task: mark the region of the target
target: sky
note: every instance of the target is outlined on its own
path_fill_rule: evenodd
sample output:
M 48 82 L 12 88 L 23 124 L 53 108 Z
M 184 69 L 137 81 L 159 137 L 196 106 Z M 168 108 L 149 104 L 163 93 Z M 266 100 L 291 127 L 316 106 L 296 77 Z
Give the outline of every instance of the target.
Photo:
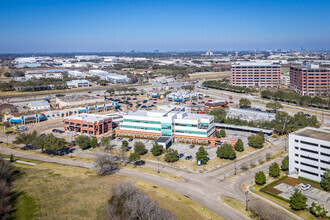
M 195 51 L 212 50 L 217 51 L 234 50 L 300 49 L 301 45 L 304 49 L 315 50 L 330 50 L 330 0 L 191 0 L 187 1 L 181 0 L 0 0 L 0 53 L 71 52 L 114 52 L 134 50 L 139 51 L 159 50 L 164 51 Z

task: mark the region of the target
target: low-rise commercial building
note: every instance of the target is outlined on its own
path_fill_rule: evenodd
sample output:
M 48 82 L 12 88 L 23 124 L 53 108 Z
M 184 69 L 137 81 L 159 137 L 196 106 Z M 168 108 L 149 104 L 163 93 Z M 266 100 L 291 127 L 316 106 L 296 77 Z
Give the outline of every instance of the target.
M 228 102 L 223 100 L 212 100 L 210 101 L 205 103 L 205 107 L 211 110 L 220 108 L 224 108 L 228 107 Z
M 28 105 L 31 111 L 32 110 L 43 110 L 50 109 L 51 107 L 48 101 L 44 100 L 40 100 L 42 101 L 34 101 L 29 103 Z
M 314 65 L 308 64 L 310 65 L 303 65 L 300 67 L 290 67 L 290 88 L 294 90 L 298 93 L 302 95 L 317 96 L 326 96 L 330 95 L 330 68 L 320 68 L 319 65 Z
M 68 81 L 66 82 L 68 87 L 68 88 L 72 88 L 85 87 L 89 87 L 90 85 L 88 80 L 71 80 L 73 81 Z
M 330 130 L 324 129 L 320 129 L 308 127 L 302 129 L 295 132 L 289 134 L 289 174 L 297 174 L 300 176 L 317 181 L 321 181 L 321 177 L 326 169 L 330 169 Z
M 73 96 L 57 97 L 55 101 L 57 107 L 61 108 L 64 107 L 72 107 L 76 106 L 92 104 L 93 105 L 97 105 L 102 102 L 104 101 L 104 97 L 98 96 L 79 95 L 71 95 Z
M 208 145 L 209 144 L 215 147 L 216 141 L 220 141 L 220 139 L 215 138 L 215 133 L 214 116 L 201 114 L 189 114 L 185 112 L 185 108 L 173 108 L 168 111 L 157 110 L 151 111 L 137 110 L 123 115 L 123 121 L 120 125 L 119 129 L 116 129 L 116 135 L 121 136 L 142 138 L 153 139 L 157 139 L 161 137 L 168 137 L 171 139 L 161 140 L 170 145 L 174 142 L 191 143 Z
M 111 130 L 112 128 L 112 117 L 110 116 L 105 115 L 87 114 L 75 114 L 77 115 L 72 115 L 65 118 L 64 121 L 64 129 L 65 131 L 69 131 L 77 133 L 95 135 L 100 135 L 105 133 Z

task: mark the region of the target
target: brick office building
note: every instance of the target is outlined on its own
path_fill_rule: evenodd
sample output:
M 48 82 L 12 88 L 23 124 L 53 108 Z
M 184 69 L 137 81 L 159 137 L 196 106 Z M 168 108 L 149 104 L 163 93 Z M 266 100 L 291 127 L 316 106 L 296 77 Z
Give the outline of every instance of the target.
M 112 128 L 112 117 L 104 115 L 86 114 L 76 114 L 78 115 L 73 115 L 69 116 L 64 119 L 64 130 L 67 131 L 84 134 L 99 135 L 103 134 L 111 130 Z
M 236 86 L 247 87 L 274 87 L 278 88 L 280 86 L 281 76 L 280 72 L 281 70 L 281 66 L 268 63 L 241 63 L 236 65 L 232 65 L 231 72 L 231 84 Z
M 290 67 L 290 88 L 298 93 L 302 95 L 317 96 L 325 96 L 329 95 L 330 83 L 330 68 L 321 68 L 317 65 L 307 64 L 309 65 L 303 65 L 299 67 Z

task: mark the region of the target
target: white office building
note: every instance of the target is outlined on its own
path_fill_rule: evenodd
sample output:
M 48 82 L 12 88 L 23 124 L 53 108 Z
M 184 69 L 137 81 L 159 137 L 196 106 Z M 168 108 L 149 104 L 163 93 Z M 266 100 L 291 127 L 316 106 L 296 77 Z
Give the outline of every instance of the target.
M 289 174 L 297 174 L 300 176 L 313 180 L 317 181 L 321 181 L 321 177 L 326 169 L 330 169 L 330 130 L 324 129 L 320 129 L 308 127 L 302 129 L 295 132 L 289 134 Z
M 34 101 L 29 103 L 28 105 L 31 111 L 32 110 L 41 110 L 50 109 L 51 106 L 50 105 L 48 101 L 44 100 L 40 101 Z
M 132 112 L 130 112 L 123 116 L 123 121 L 120 125 L 119 129 L 116 130 L 116 136 L 123 136 L 156 139 L 162 137 L 168 137 L 171 143 L 174 141 L 177 142 L 190 143 L 203 144 L 208 145 L 210 142 L 213 146 L 215 143 L 214 137 L 215 133 L 214 116 L 202 114 L 189 114 L 185 112 L 185 108 L 179 108 L 172 108 L 166 111 L 162 110 L 147 111 L 143 110 L 139 110 Z
M 72 88 L 85 87 L 89 87 L 89 85 L 90 85 L 88 80 L 71 80 L 73 81 L 68 81 L 66 82 L 68 87 L 68 88 Z

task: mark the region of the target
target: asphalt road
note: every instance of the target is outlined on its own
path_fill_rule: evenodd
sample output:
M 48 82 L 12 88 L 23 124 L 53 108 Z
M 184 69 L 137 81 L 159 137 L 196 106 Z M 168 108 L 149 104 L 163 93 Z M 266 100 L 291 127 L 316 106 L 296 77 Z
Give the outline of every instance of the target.
M 181 182 L 165 179 L 151 174 L 124 168 L 119 170 L 118 173 L 119 174 L 145 180 L 152 183 L 159 185 L 186 196 L 203 205 L 216 213 L 226 219 L 248 219 L 246 216 L 235 210 L 226 204 L 221 199 L 222 196 L 230 197 L 242 202 L 245 202 L 245 196 L 242 187 L 243 183 L 254 178 L 254 173 L 262 169 L 267 170 L 269 165 L 273 160 L 249 171 L 228 179 L 228 177 L 233 175 L 234 164 L 230 164 L 217 170 L 207 173 L 192 173 L 169 167 L 162 167 L 160 171 L 171 173 L 175 175 L 180 176 L 186 180 Z M 70 160 L 57 157 L 51 157 L 40 155 L 30 154 L 0 146 L 0 153 L 8 155 L 12 154 L 18 157 L 72 166 L 83 167 L 89 169 L 94 169 L 93 164 L 88 162 Z M 275 142 L 275 146 L 269 149 L 238 161 L 237 164 L 246 163 L 259 157 L 264 157 L 266 151 L 274 152 L 283 148 L 284 141 Z M 259 203 L 277 213 L 279 219 L 290 219 L 290 217 L 271 206 L 257 199 L 251 197 L 251 204 L 255 203 Z M 150 168 L 157 169 L 157 164 L 151 163 L 146 163 L 146 166 Z M 283 158 L 277 158 L 275 161 L 279 161 Z M 226 180 L 224 180 L 223 176 L 227 176 Z

